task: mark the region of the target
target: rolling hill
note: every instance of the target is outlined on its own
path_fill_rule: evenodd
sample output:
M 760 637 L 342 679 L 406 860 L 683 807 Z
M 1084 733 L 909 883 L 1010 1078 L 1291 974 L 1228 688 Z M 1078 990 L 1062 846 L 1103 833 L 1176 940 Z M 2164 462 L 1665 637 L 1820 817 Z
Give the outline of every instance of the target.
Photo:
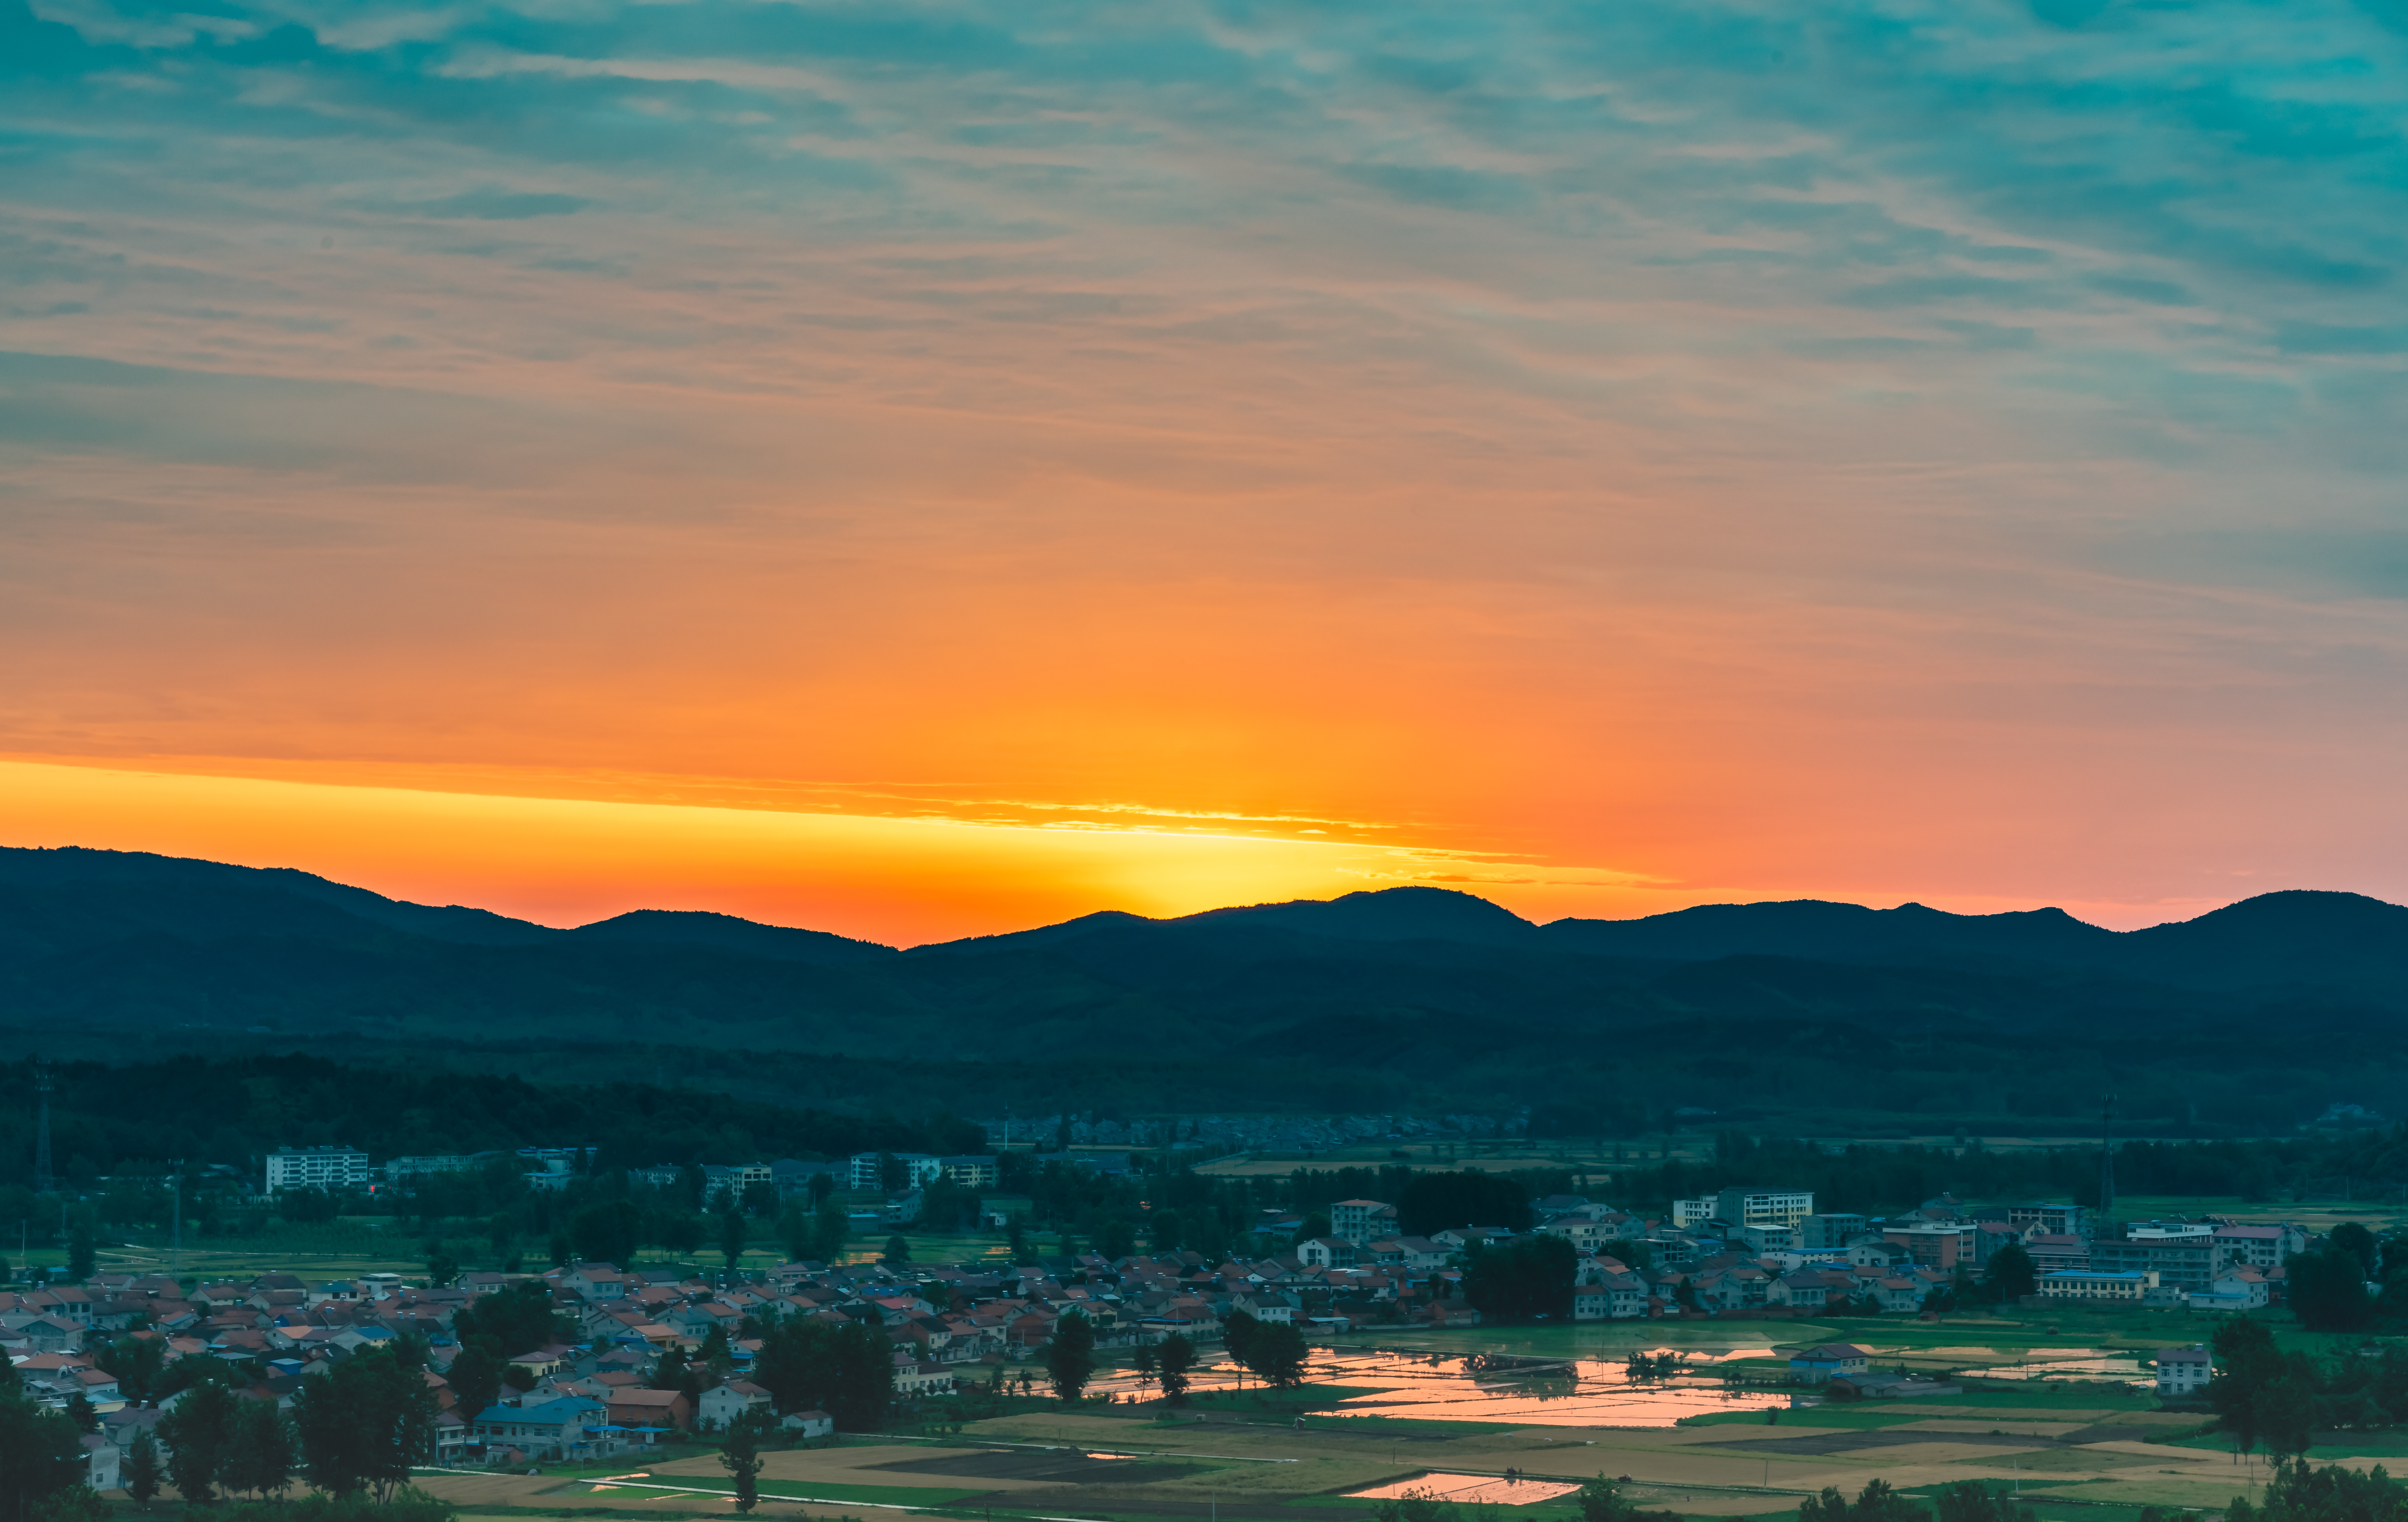
M 301 872 L 74 848 L 0 852 L 0 1022 L 22 1030 L 122 1031 L 151 1052 L 230 1033 L 309 1046 L 578 1048 L 589 1070 L 656 1070 L 662 1049 L 824 1055 L 968 1073 L 987 1063 L 1060 1071 L 1181 1071 L 1190 1099 L 1238 1108 L 1248 1095 L 1370 1094 L 1392 1102 L 1714 1101 L 1717 1109 L 2079 1115 L 2105 1084 L 2135 1089 L 2164 1115 L 2245 1114 L 2277 1088 L 2286 1110 L 2389 1100 L 2408 995 L 2408 909 L 2344 893 L 2271 893 L 2180 924 L 2114 933 L 2052 910 L 1986 916 L 1809 901 L 1699 907 L 1638 920 L 1530 923 L 1473 895 L 1413 886 L 1156 920 L 1108 912 L 1041 928 L 906 950 L 701 912 L 644 911 L 566 930 L 468 908 L 408 904 Z

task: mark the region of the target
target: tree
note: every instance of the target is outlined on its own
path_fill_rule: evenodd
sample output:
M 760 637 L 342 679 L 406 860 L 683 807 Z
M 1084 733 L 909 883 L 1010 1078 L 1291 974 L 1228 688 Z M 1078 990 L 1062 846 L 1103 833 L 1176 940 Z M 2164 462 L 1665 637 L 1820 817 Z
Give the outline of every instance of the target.
M 525 1280 L 504 1289 L 482 1295 L 455 1317 L 454 1332 L 465 1345 L 472 1337 L 490 1337 L 495 1344 L 493 1350 L 497 1356 L 507 1357 L 576 1340 L 575 1328 L 556 1312 L 551 1291 L 538 1280 Z
M 749 1229 L 744 1216 L 739 1210 L 731 1209 L 722 1213 L 718 1221 L 719 1246 L 727 1270 L 732 1272 L 747 1248 L 749 1237 Z
M 1463 1225 L 1488 1225 L 1517 1231 L 1528 1228 L 1530 1214 L 1527 1189 L 1518 1179 L 1475 1171 L 1426 1171 L 1412 1174 L 1398 1195 L 1399 1233 L 1423 1236 Z
M 1535 1235 L 1486 1247 L 1473 1254 L 1463 1274 L 1464 1297 L 1482 1313 L 1483 1321 L 1516 1321 L 1545 1317 L 1567 1319 L 1570 1314 L 1577 1255 L 1569 1240 L 1552 1235 Z
M 2282 1372 L 2261 1388 L 2257 1400 L 2259 1426 L 2271 1454 L 2278 1464 L 2286 1457 L 2302 1456 L 2310 1446 L 2316 1394 L 2314 1371 L 2303 1357 L 2286 1357 Z
M 290 1423 L 272 1400 L 239 1402 L 231 1424 L 230 1439 L 220 1477 L 226 1489 L 262 1496 L 283 1491 L 291 1483 L 297 1459 Z
M 2244 1498 L 2235 1497 L 2225 1512 L 2228 1522 L 2408 1522 L 2408 1489 L 2391 1479 L 2380 1465 L 2362 1472 L 2337 1464 L 2313 1470 L 2304 1459 L 2277 1465 L 2269 1478 L 2262 1505 L 2253 1505 Z
M 95 1271 L 95 1245 L 93 1223 L 87 1216 L 79 1215 L 72 1225 L 69 1235 L 67 1273 L 70 1282 L 79 1285 L 88 1281 Z
M 449 1253 L 442 1250 L 438 1244 L 431 1246 L 426 1259 L 428 1281 L 431 1287 L 446 1287 L 460 1276 L 460 1264 Z
M 516 1240 L 516 1224 L 511 1215 L 503 1212 L 493 1216 L 488 1226 L 488 1241 L 494 1258 L 497 1261 L 509 1258 Z
M 127 1334 L 104 1343 L 94 1355 L 95 1366 L 116 1377 L 122 1393 L 127 1400 L 141 1403 L 157 1399 L 157 1385 L 165 1370 L 165 1341 L 158 1336 Z
M 44 1410 L 22 1395 L 0 1392 L 0 1522 L 25 1522 L 43 1502 L 82 1482 L 87 1464 L 78 1432 L 63 1415 Z
M 1149 1242 L 1153 1252 L 1158 1255 L 1177 1252 L 1182 1245 L 1183 1222 L 1177 1213 L 1165 1209 L 1153 1212 L 1148 1220 Z
M 1251 1369 L 1249 1350 L 1263 1323 L 1250 1314 L 1240 1310 L 1231 1312 L 1224 1322 L 1224 1347 L 1232 1359 L 1243 1367 Z
M 733 1371 L 733 1353 L 724 1328 L 714 1324 L 707 1333 L 698 1350 L 693 1357 L 692 1365 L 706 1370 L 708 1376 L 707 1386 L 724 1383 Z
M 224 1386 L 207 1382 L 190 1388 L 162 1415 L 156 1427 L 158 1439 L 166 1448 L 166 1467 L 170 1482 L 186 1501 L 208 1501 L 223 1468 L 232 1439 L 236 1404 Z
M 1166 1400 L 1174 1407 L 1187 1404 L 1187 1393 L 1190 1386 L 1189 1373 L 1197 1358 L 1197 1349 L 1193 1342 L 1182 1334 L 1174 1333 L 1166 1339 L 1158 1350 L 1160 1385 Z
M 2026 1248 L 2019 1243 L 2010 1242 L 1999 1248 L 1992 1256 L 1984 1274 L 1983 1287 L 1990 1299 L 2003 1302 L 2037 1292 L 2036 1266 Z
M 812 1256 L 816 1242 L 815 1225 L 812 1217 L 797 1205 L 790 1203 L 778 1219 L 776 1230 L 788 1262 L 800 1262 Z
M 345 1498 L 368 1489 L 382 1502 L 407 1482 L 411 1465 L 423 1461 L 433 1452 L 436 1411 L 432 1393 L 419 1375 L 401 1368 L 387 1351 L 364 1349 L 325 1374 L 303 1381 L 293 1401 L 294 1421 L 308 1478 L 317 1488 Z
M 900 1235 L 896 1235 L 889 1238 L 882 1256 L 883 1261 L 894 1264 L 909 1264 L 910 1260 L 910 1247 L 907 1239 Z
M 122 1470 L 124 1486 L 139 1507 L 146 1510 L 159 1491 L 164 1475 L 157 1446 L 150 1429 L 146 1428 L 139 1430 L 128 1447 Z
M 2286 1265 L 2291 1306 L 2301 1324 L 2315 1331 L 2361 1331 L 2372 1319 L 2374 1305 L 2366 1289 L 2366 1269 L 2360 1256 L 2345 1247 L 2330 1246 L 2322 1251 L 2292 1256 Z
M 1625 1239 L 1610 1241 L 1599 1251 L 1602 1255 L 1615 1259 L 1633 1271 L 1649 1271 L 1653 1266 L 1653 1245 L 1642 1239 Z
M 98 1413 L 82 1392 L 77 1391 L 69 1400 L 65 1414 L 80 1433 L 89 1434 L 97 1432 L 100 1425 Z
M 2032 1522 L 2037 1514 L 2028 1506 L 2020 1504 L 2005 1493 L 1995 1491 L 1982 1482 L 1969 1480 L 1942 1486 L 1935 1495 L 1936 1522 Z
M 1878 1478 L 1869 1481 L 1853 1505 L 1837 1487 L 1827 1487 L 1816 1496 L 1807 1497 L 1799 1509 L 1799 1522 L 1928 1522 L 1920 1505 L 1899 1494 L 1884 1480 Z
M 1058 1318 L 1046 1355 L 1046 1368 L 1057 1398 L 1068 1403 L 1077 1403 L 1095 1371 L 1095 1333 L 1093 1325 L 1081 1312 L 1073 1311 Z
M 1302 1332 L 1291 1324 L 1277 1322 L 1262 1324 L 1248 1339 L 1245 1365 L 1273 1389 L 1295 1388 L 1303 1383 L 1308 1348 Z
M 750 1514 L 759 1502 L 758 1478 L 762 1466 L 759 1448 L 767 1435 L 775 1430 L 775 1417 L 764 1411 L 749 1410 L 739 1414 L 730 1425 L 720 1457 L 721 1464 L 734 1477 L 737 1512 Z
M 642 1222 L 641 1211 L 630 1200 L 619 1199 L 595 1204 L 580 1211 L 570 1223 L 574 1247 L 581 1262 L 607 1262 L 623 1269 L 634 1261 Z
M 504 1357 L 496 1349 L 494 1339 L 488 1336 L 466 1340 L 446 1373 L 463 1419 L 472 1421 L 498 1400 L 504 1371 Z
M 2263 1392 L 2282 1372 L 2282 1359 L 2265 1325 L 2243 1316 L 2225 1317 L 2214 1335 L 2213 1343 L 2217 1364 L 2211 1375 L 2207 1398 L 2224 1429 L 2233 1434 L 2237 1456 L 2254 1450 L 2263 1430 Z
M 2376 1276 L 2380 1245 L 2372 1231 L 2360 1222 L 2344 1222 L 2333 1228 L 2327 1237 L 2327 1250 L 2347 1254 L 2356 1258 L 2359 1267 L 2361 1280 Z
M 763 1348 L 755 1358 L 752 1381 L 770 1392 L 774 1408 L 781 1414 L 809 1408 L 825 1410 L 844 1430 L 871 1430 L 884 1421 L 893 1400 L 894 1345 L 878 1327 L 853 1321 L 838 1328 L 799 1316 L 769 1317 L 763 1328 Z
M 842 1261 L 850 1231 L 850 1220 L 845 1207 L 831 1198 L 822 1199 L 815 1212 L 814 1256 L 822 1261 L 833 1265 Z
M 1145 1384 L 1153 1383 L 1156 1377 L 1158 1363 L 1154 1348 L 1150 1345 L 1140 1345 L 1133 1351 L 1132 1363 L 1140 1383 Z
M 548 1256 L 552 1267 L 563 1267 L 570 1262 L 574 1252 L 573 1244 L 566 1233 L 554 1231 L 550 1240 Z

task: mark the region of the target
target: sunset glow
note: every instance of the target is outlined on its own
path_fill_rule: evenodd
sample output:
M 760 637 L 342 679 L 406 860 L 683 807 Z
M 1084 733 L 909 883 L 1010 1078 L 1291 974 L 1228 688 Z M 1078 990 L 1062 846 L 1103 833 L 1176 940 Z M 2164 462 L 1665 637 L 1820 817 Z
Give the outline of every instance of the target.
M 2050 905 L 2126 927 L 2289 886 L 2408 897 L 2401 683 L 2408 624 L 2401 141 L 2391 87 L 2408 36 L 2338 5 L 2240 25 L 2218 9 L 1668 6 L 1324 10 L 682 4 L 611 9 L 231 4 L 210 11 L 43 3 L 0 27 L 11 151 L 0 373 L 0 844 L 106 846 L 305 869 L 394 895 L 572 924 L 637 907 L 707 908 L 899 943 L 1010 929 L 1107 908 L 1155 914 L 1415 882 L 1467 887 L 1540 920 L 1792 896 L 1986 910 Z

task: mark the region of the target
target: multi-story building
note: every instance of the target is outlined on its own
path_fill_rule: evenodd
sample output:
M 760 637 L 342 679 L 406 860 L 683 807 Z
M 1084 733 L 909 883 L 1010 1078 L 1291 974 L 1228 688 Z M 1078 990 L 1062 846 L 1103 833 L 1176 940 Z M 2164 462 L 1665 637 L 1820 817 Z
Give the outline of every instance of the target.
M 2071 1271 L 2042 1275 L 2038 1281 L 2038 1293 L 2049 1299 L 2140 1302 L 2147 1291 L 2159 1285 L 2156 1273 L 2134 1271 Z
M 1883 1241 L 1904 1250 L 1914 1265 L 1946 1271 L 1953 1271 L 1960 1261 L 1971 1265 L 1975 1256 L 1977 1228 L 1940 1222 L 1920 1222 L 1884 1226 Z
M 2211 1380 L 2213 1369 L 2212 1356 L 2202 1343 L 2187 1346 L 2161 1348 L 2157 1357 L 2156 1389 L 2161 1398 L 2186 1399 L 2204 1394 Z
M 1795 1227 L 1813 1212 L 1813 1194 L 1810 1191 L 1782 1190 L 1759 1186 L 1725 1188 L 1714 1195 L 1713 1218 L 1735 1227 Z
M 303 1188 L 344 1189 L 366 1186 L 373 1182 L 367 1153 L 338 1147 L 317 1147 L 301 1149 L 285 1148 L 266 1156 L 265 1184 L 268 1193 Z
M 2187 1292 L 2209 1290 L 2216 1270 L 2215 1228 L 2204 1224 L 2176 1222 L 2134 1224 L 2120 1237 L 2100 1237 L 2090 1242 L 2089 1270 L 2099 1272 L 2154 1272 L 2161 1284 Z
M 2221 1267 L 2244 1266 L 2263 1270 L 2280 1267 L 2288 1255 L 2287 1231 L 2283 1226 L 2226 1226 L 2215 1228 L 2214 1234 Z
M 2086 1209 L 2077 1204 L 2063 1201 L 2014 1203 L 2006 1207 L 2005 1221 L 2028 1236 L 2034 1234 L 2086 1236 L 2089 1223 Z
M 1806 1251 L 1834 1251 L 1844 1249 L 1855 1237 L 1865 1232 L 1870 1227 L 1869 1218 L 1861 1214 L 1843 1213 L 1817 1213 L 1803 1216 L 1798 1224 L 1799 1246 Z
M 992 1187 L 999 1181 L 999 1171 L 997 1158 L 991 1155 L 968 1155 L 943 1157 L 939 1159 L 943 1175 L 958 1185 L 969 1188 Z
M 907 1188 L 920 1187 L 931 1182 L 944 1171 L 944 1160 L 932 1155 L 908 1154 L 886 1155 L 873 1152 L 853 1155 L 851 1160 L 850 1188 L 858 1191 L 875 1191 L 884 1186 L 881 1177 L 881 1158 L 891 1155 L 903 1168 L 902 1185 Z
M 1331 1235 L 1359 1245 L 1369 1241 L 1395 1234 L 1398 1214 L 1394 1206 L 1376 1200 L 1354 1199 L 1334 1202 L 1329 1208 Z

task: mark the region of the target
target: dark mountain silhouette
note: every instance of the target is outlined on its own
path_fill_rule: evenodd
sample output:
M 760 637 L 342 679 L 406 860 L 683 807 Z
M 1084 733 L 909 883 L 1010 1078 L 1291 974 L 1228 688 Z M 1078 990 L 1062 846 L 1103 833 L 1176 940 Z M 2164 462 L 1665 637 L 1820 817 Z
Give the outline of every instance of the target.
M 1859 1089 L 1867 1073 L 1916 1074 L 1917 1104 L 1975 1105 L 2010 1074 L 2018 1106 L 2079 1113 L 2117 1064 L 2214 1063 L 2151 1102 L 2188 1111 L 2250 1064 L 2231 1054 L 2278 1031 L 2300 1104 L 2374 1098 L 2408 1004 L 2408 909 L 2345 893 L 2270 894 L 2183 923 L 2118 934 L 2051 910 L 1985 916 L 1808 901 L 1703 907 L 1628 921 L 1568 920 L 1539 926 L 1473 895 L 1419 885 L 1156 920 L 1118 912 L 907 951 L 704 912 L 639 911 L 569 930 L 466 908 L 409 904 L 303 873 L 99 850 L 0 850 L 0 1026 L 142 1031 L 152 1049 L 197 1031 L 264 1032 L 298 1041 L 579 1045 L 585 1073 L 609 1072 L 615 1049 L 638 1078 L 666 1047 L 848 1055 L 857 1060 L 1033 1064 L 1068 1083 L 1229 1108 L 1254 1092 L 1479 1095 L 1487 1102 L 1591 1088 L 1763 1103 L 1787 1089 Z

